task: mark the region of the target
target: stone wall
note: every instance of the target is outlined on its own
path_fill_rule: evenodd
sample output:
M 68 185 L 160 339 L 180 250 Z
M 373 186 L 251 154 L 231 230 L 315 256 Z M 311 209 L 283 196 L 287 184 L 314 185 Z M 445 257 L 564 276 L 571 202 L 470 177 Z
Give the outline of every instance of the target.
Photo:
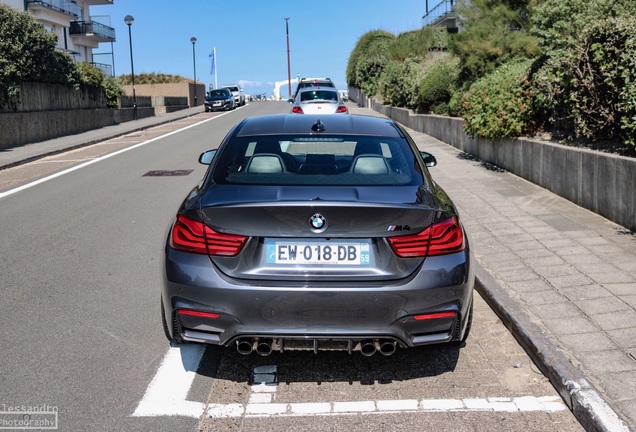
M 78 133 L 133 120 L 134 114 L 132 95 L 119 97 L 119 109 L 107 109 L 104 89 L 92 89 L 76 90 L 66 85 L 37 83 L 22 83 L 20 92 L 20 96 L 0 110 L 0 150 Z M 145 96 L 136 96 L 137 114 L 138 119 L 188 108 L 188 96 L 167 96 L 158 94 Z M 182 86 L 186 93 L 190 86 L 186 83 Z
M 195 92 L 196 90 L 197 102 L 197 106 L 202 106 L 204 102 L 206 89 L 204 84 L 199 83 L 195 84 L 191 82 L 183 82 L 179 83 L 153 84 L 135 84 L 135 93 L 137 97 L 144 96 L 149 96 L 153 97 L 162 96 L 186 97 L 186 104 L 190 107 L 194 107 L 194 100 Z M 127 96 L 132 96 L 132 85 L 123 86 L 124 91 Z

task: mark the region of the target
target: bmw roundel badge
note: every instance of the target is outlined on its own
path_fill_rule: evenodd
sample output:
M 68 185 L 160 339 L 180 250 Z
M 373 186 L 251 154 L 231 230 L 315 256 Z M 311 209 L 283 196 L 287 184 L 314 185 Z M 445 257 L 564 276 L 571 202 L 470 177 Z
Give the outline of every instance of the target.
M 322 214 L 316 213 L 310 217 L 309 223 L 312 230 L 319 231 L 324 231 L 326 228 L 327 223 L 325 218 Z

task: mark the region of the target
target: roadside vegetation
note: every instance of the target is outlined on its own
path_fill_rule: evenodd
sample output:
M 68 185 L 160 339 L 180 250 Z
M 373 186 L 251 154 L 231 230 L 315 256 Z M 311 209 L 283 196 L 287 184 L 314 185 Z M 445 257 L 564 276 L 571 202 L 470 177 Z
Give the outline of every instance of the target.
M 43 26 L 32 18 L 25 12 L 18 11 L 7 5 L 0 4 L 0 108 L 7 107 L 13 110 L 19 99 L 21 82 L 32 82 L 64 84 L 74 88 L 87 87 L 101 87 L 106 91 L 108 107 L 117 107 L 117 96 L 121 94 L 121 85 L 116 78 L 105 77 L 99 68 L 86 62 L 76 63 L 69 54 L 56 49 L 56 36 L 46 31 Z
M 347 67 L 347 83 L 388 104 L 411 109 L 415 112 L 463 117 L 468 135 L 492 138 L 543 135 L 570 144 L 587 146 L 634 156 L 636 152 L 636 3 L 632 0 L 492 0 L 459 0 L 456 9 L 462 31 L 453 35 L 443 28 L 425 28 L 395 36 L 383 31 L 372 31 L 362 36 L 352 52 Z
M 169 74 L 157 73 L 145 73 L 135 74 L 135 84 L 160 84 L 173 83 L 192 82 L 192 80 L 188 78 L 182 76 Z M 123 85 L 128 85 L 132 84 L 132 74 L 125 74 L 118 77 L 120 81 Z

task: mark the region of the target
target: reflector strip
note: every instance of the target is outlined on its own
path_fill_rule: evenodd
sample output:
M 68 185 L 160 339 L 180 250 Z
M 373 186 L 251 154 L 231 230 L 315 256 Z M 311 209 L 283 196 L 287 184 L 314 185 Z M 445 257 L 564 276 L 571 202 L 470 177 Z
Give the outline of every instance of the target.
M 213 313 L 198 311 L 182 309 L 178 309 L 178 313 L 182 315 L 186 315 L 198 317 L 215 319 L 219 317 L 221 315 L 217 313 Z
M 424 320 L 439 319 L 450 318 L 454 318 L 456 314 L 455 312 L 444 312 L 440 313 L 435 313 L 429 314 L 415 315 L 414 318 L 416 320 Z

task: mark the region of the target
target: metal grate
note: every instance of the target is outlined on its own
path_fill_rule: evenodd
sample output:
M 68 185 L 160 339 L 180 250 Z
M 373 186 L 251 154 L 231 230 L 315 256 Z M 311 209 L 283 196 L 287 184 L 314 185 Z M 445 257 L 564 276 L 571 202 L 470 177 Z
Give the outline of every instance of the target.
M 144 176 L 156 177 L 175 176 L 184 176 L 188 175 L 195 170 L 156 170 L 154 171 L 150 171 L 143 175 Z

